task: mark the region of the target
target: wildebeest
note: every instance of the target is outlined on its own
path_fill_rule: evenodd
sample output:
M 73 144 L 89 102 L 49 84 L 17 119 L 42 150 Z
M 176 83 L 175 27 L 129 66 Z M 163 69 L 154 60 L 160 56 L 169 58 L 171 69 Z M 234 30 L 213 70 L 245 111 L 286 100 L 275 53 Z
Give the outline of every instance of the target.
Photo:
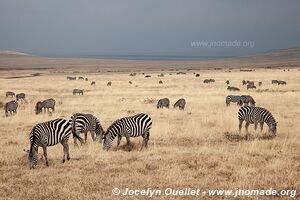
M 228 86 L 230 84 L 229 80 L 227 80 L 226 83 Z
M 194 76 L 199 77 L 200 77 L 200 74 L 197 74 Z
M 78 95 L 83 95 L 83 91 L 85 90 L 81 89 L 73 89 L 73 95 L 80 94 Z
M 202 82 L 205 83 L 212 83 L 216 81 L 213 79 L 206 79 Z
M 14 97 L 15 95 L 15 93 L 11 91 L 7 91 L 6 93 L 6 97 L 10 97 L 8 96 Z
M 112 84 L 112 82 L 110 80 L 107 84 L 107 86 L 111 86 Z
M 236 87 L 232 86 L 228 86 L 227 89 L 227 90 L 232 91 L 240 91 L 240 89 Z
M 287 84 L 286 81 L 278 80 L 277 84 L 278 82 L 278 85 L 286 85 Z
M 84 77 L 78 77 L 79 80 L 84 80 Z
M 19 99 L 23 99 L 24 101 L 25 97 L 25 93 L 20 93 L 16 95 L 16 99 L 18 102 Z
M 247 85 L 254 86 L 254 81 L 251 81 L 247 80 Z
M 97 82 L 93 81 L 92 80 L 91 85 L 95 85 L 96 83 Z
M 247 90 L 250 89 L 256 89 L 256 86 L 254 85 L 247 85 Z
M 245 105 L 247 105 L 248 106 L 250 102 L 250 106 L 255 106 L 255 102 L 256 103 L 252 96 L 248 95 L 241 95 L 240 100 L 238 103 L 240 106 Z
M 88 78 L 85 78 L 85 81 L 88 81 Z
M 132 84 L 131 80 L 130 82 L 129 80 L 129 84 Z
M 67 76 L 67 80 L 76 80 L 76 77 L 73 77 Z
M 55 109 L 55 105 L 56 101 L 52 98 L 49 99 L 45 100 L 41 102 L 42 101 L 38 101 L 36 104 L 35 109 L 36 114 L 38 114 L 42 112 L 44 108 L 44 111 L 46 111 L 47 109 L 48 113 L 51 108 L 53 112 Z
M 163 84 L 163 80 L 162 82 L 160 79 L 159 84 Z
M 183 98 L 179 99 L 174 105 L 174 109 L 176 109 L 178 106 L 179 110 L 184 110 L 186 104 L 186 100 Z
M 270 83 L 274 84 L 278 84 L 278 80 L 272 80 L 272 82 Z
M 262 82 L 260 80 L 258 83 L 259 86 L 262 86 Z
M 17 101 L 14 100 L 6 103 L 4 108 L 5 110 L 5 115 L 8 116 L 9 116 L 10 113 L 11 117 L 14 113 L 17 113 L 18 104 Z
M 144 77 L 148 78 L 152 76 L 151 75 L 147 75 Z
M 164 99 L 160 99 L 157 104 L 157 109 L 162 108 L 164 107 L 169 108 L 169 106 L 170 102 L 168 98 L 162 98 Z

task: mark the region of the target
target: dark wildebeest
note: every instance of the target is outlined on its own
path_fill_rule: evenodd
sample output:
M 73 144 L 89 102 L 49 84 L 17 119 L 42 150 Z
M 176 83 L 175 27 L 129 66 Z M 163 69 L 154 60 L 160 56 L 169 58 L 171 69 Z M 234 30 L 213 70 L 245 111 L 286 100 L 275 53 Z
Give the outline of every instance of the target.
M 17 100 L 21 99 L 25 100 L 25 93 L 21 93 L 16 95 L 16 100 L 19 101 Z
M 151 75 L 147 75 L 144 77 L 148 78 L 152 76 Z
M 240 91 L 240 89 L 236 87 L 232 86 L 228 86 L 227 89 L 227 90 L 232 91 Z
M 260 82 L 262 81 L 258 82 L 258 86 L 262 86 L 262 82 Z
M 130 82 L 129 80 L 129 84 L 132 84 L 131 80 Z
M 80 96 L 80 94 L 83 95 L 83 91 L 85 90 L 82 89 L 73 89 L 73 95 L 79 94 Z
M 159 84 L 163 84 L 163 80 L 162 82 L 160 79 Z
M 85 81 L 88 81 L 88 78 L 85 78 Z
M 96 84 L 95 80 L 94 82 L 93 80 L 91 83 L 91 86 Z
M 183 98 L 179 99 L 174 105 L 174 109 L 178 108 L 177 107 L 181 110 L 184 110 L 186 103 L 185 99 Z
M 197 74 L 194 76 L 199 77 L 200 77 L 200 74 Z
M 286 81 L 278 80 L 278 85 L 286 85 L 287 84 Z
M 8 116 L 9 116 L 10 113 L 11 117 L 14 113 L 17 113 L 18 104 L 17 101 L 14 100 L 6 103 L 4 108 L 5 110 L 5 115 Z
M 51 108 L 53 112 L 55 109 L 55 105 L 56 101 L 52 98 L 49 99 L 45 100 L 41 102 L 42 101 L 38 101 L 36 104 L 35 109 L 36 114 L 38 114 L 42 112 L 44 108 L 44 111 L 46 111 L 47 109 L 48 113 Z
M 272 82 L 270 83 L 274 84 L 278 84 L 278 80 L 272 80 Z
M 226 83 L 228 86 L 230 84 L 229 80 L 227 80 Z
M 250 89 L 256 89 L 256 86 L 254 85 L 247 85 L 247 90 Z
M 157 104 L 157 109 L 162 108 L 164 107 L 169 108 L 169 106 L 170 102 L 168 98 L 162 98 L 164 99 L 160 99 Z
M 78 77 L 78 80 L 84 80 L 84 77 Z
M 6 97 L 10 97 L 8 96 L 14 97 L 15 95 L 15 93 L 11 91 L 7 91 L 6 93 Z
M 112 82 L 110 80 L 107 84 L 107 86 L 111 86 L 112 84 Z

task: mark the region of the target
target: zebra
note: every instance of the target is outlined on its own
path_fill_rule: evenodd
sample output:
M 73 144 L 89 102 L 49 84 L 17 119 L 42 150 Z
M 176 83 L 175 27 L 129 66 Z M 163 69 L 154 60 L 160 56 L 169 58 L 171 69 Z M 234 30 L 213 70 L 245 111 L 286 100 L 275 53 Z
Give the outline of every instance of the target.
M 78 77 L 78 80 L 84 80 L 84 77 Z
M 160 99 L 157 104 L 157 109 L 162 108 L 164 107 L 169 108 L 169 106 L 170 102 L 168 98 L 162 98 L 164 99 Z
M 117 120 L 108 128 L 103 137 L 104 141 L 103 145 L 103 149 L 107 151 L 111 148 L 114 138 L 118 136 L 117 146 L 117 150 L 123 136 L 126 138 L 129 151 L 131 151 L 130 142 L 130 137 L 135 137 L 142 136 L 143 138 L 143 142 L 140 150 L 142 150 L 144 146 L 147 148 L 151 126 L 152 124 L 152 120 L 150 116 L 144 113 L 141 113 L 136 115 L 128 117 L 125 117 Z
M 91 86 L 95 85 L 96 83 L 97 82 L 93 81 L 91 82 Z
M 236 105 L 240 105 L 241 96 L 229 95 L 228 95 L 225 100 L 226 104 L 226 106 L 230 106 L 230 102 L 234 102 L 238 104 Z
M 107 86 L 111 86 L 112 84 L 112 82 L 110 80 L 107 84 Z
M 215 82 L 215 80 L 213 79 L 206 79 L 202 82 L 204 83 L 208 83 L 206 84 L 211 83 Z
M 163 84 L 163 80 L 162 82 L 160 79 L 159 84 Z
M 227 89 L 227 90 L 232 91 L 240 91 L 240 89 L 236 87 L 232 86 L 228 86 Z
M 277 123 L 275 119 L 270 112 L 267 109 L 260 107 L 244 106 L 240 108 L 238 112 L 239 124 L 239 132 L 241 132 L 243 121 L 246 121 L 245 127 L 247 135 L 248 133 L 248 129 L 249 125 L 254 123 L 255 129 L 256 131 L 257 127 L 258 122 L 260 124 L 261 132 L 263 129 L 263 124 L 265 123 L 267 124 L 269 128 L 269 132 L 276 136 L 277 130 Z
M 272 80 L 271 83 L 274 84 L 278 84 L 278 80 Z
M 63 144 L 63 153 L 64 151 L 62 163 L 63 162 L 64 164 L 66 156 L 67 160 L 70 160 L 69 149 L 68 141 L 70 136 L 72 133 L 72 126 L 67 120 L 59 118 L 60 119 L 57 119 L 38 124 L 34 126 L 29 135 L 30 145 L 30 150 L 28 151 L 29 155 L 28 157 L 29 161 L 30 169 L 34 169 L 36 167 L 38 159 L 38 147 L 42 147 L 43 149 L 43 154 L 45 158 L 46 163 L 46 166 L 49 166 L 49 164 L 47 156 L 47 146 L 53 146 L 59 143 Z M 74 138 L 78 136 L 73 134 Z
M 18 102 L 19 99 L 23 99 L 24 101 L 25 97 L 25 93 L 21 93 L 16 95 L 16 99 Z
M 249 85 L 248 83 L 247 87 L 247 91 L 249 89 L 256 89 L 256 86 L 254 85 Z
M 178 108 L 177 107 L 181 110 L 184 110 L 186 104 L 186 100 L 183 98 L 179 99 L 174 105 L 174 109 Z
M 67 76 L 67 80 L 76 80 L 76 77 L 73 77 Z
M 82 89 L 73 89 L 73 95 L 79 94 L 77 95 L 83 95 L 83 91 L 85 90 Z
M 11 91 L 7 91 L 6 93 L 6 97 L 10 97 L 8 96 L 14 97 L 15 95 L 15 93 Z
M 278 80 L 277 84 L 280 85 L 286 85 L 287 84 L 286 81 Z
M 47 108 L 48 113 L 50 108 L 51 108 L 53 112 L 55 109 L 55 105 L 56 101 L 52 98 L 45 100 L 41 102 L 42 101 L 38 101 L 36 104 L 35 109 L 36 114 L 38 114 L 42 112 L 44 108 L 45 112 Z
M 4 108 L 5 110 L 5 115 L 8 116 L 9 116 L 10 113 L 11 117 L 14 113 L 17 113 L 18 103 L 18 102 L 14 100 L 6 103 Z
M 255 106 L 255 102 L 256 103 L 252 96 L 248 95 L 241 95 L 241 96 L 240 100 L 239 105 L 243 106 L 241 105 L 245 104 L 243 105 L 248 105 L 250 103 L 251 106 Z
M 242 81 L 242 85 L 246 85 L 247 83 L 247 81 L 243 80 Z
M 72 126 L 72 132 L 78 136 L 81 134 L 79 133 L 84 133 L 85 135 L 85 140 L 84 144 L 87 140 L 87 132 L 90 130 L 93 141 L 100 138 L 100 142 L 102 142 L 103 134 L 103 129 L 99 121 L 96 117 L 91 114 L 76 113 L 71 116 L 71 120 L 69 121 Z M 77 146 L 78 146 L 77 141 L 78 137 L 74 137 L 74 145 Z M 81 144 L 83 144 L 83 142 L 84 141 L 80 140 Z M 96 139 L 95 136 L 95 132 L 96 134 Z

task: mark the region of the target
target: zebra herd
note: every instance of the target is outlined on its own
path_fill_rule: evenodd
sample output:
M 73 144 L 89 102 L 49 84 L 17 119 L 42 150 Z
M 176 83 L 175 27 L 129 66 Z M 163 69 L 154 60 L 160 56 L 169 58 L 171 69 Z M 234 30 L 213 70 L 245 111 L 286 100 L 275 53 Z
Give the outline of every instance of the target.
M 157 104 L 157 109 L 162 108 L 167 108 L 169 109 L 170 100 L 167 98 L 162 98 L 164 99 L 160 99 Z M 186 100 L 183 98 L 182 98 L 177 101 L 176 102 L 173 107 L 175 110 L 178 106 L 179 110 L 184 110 L 186 104 Z
M 145 146 L 147 149 L 152 121 L 150 116 L 144 113 L 137 114 L 133 116 L 121 118 L 112 123 L 105 133 L 98 119 L 90 114 L 75 113 L 68 122 L 66 119 L 57 119 L 35 125 L 32 129 L 29 135 L 30 145 L 30 149 L 26 151 L 30 154 L 28 156 L 29 164 L 31 169 L 36 167 L 38 159 L 38 147 L 43 147 L 43 154 L 45 158 L 46 166 L 49 166 L 47 155 L 47 147 L 57 145 L 55 144 L 61 143 L 63 147 L 63 158 L 62 162 L 65 162 L 65 159 L 69 160 L 70 158 L 68 141 L 71 134 L 73 135 L 75 145 L 77 139 L 83 144 L 85 143 L 87 132 L 96 133 L 96 138 L 93 138 L 93 140 L 97 139 L 101 141 L 104 140 L 103 145 L 103 150 L 108 151 L 112 147 L 112 143 L 115 138 L 118 137 L 117 150 L 121 141 L 122 137 L 125 137 L 127 141 L 128 150 L 131 151 L 130 142 L 130 137 L 136 137 L 140 136 L 143 137 L 143 142 L 141 147 L 141 151 Z M 80 133 L 85 133 L 85 141 L 80 137 Z

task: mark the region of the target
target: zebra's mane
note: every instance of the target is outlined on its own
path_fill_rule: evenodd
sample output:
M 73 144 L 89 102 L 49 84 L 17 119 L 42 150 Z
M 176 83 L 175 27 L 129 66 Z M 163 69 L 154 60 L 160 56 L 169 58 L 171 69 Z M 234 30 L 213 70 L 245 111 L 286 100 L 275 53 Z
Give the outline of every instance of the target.
M 112 129 L 112 128 L 121 122 L 121 120 L 119 119 L 115 121 L 107 128 L 107 130 L 105 132 L 105 137 L 109 135 L 110 135 L 110 136 L 113 140 L 115 137 L 112 133 L 114 132 L 110 130 Z

